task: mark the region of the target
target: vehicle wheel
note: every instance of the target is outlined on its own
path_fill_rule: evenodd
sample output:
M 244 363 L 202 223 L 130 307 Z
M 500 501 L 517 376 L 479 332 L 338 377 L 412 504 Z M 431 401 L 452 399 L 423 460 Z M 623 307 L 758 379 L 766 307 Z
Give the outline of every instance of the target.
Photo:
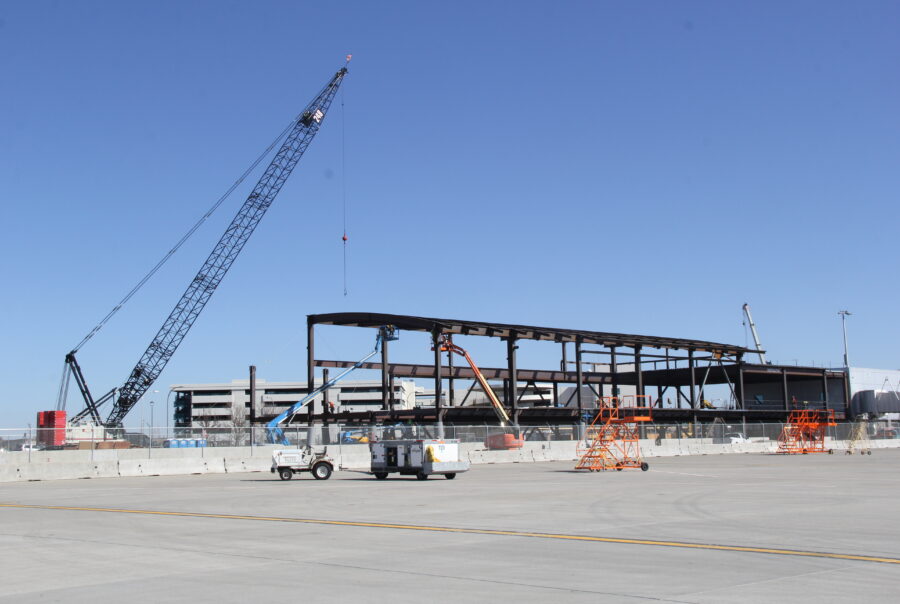
M 622 471 L 623 468 L 619 466 L 617 466 L 616 469 L 618 471 Z
M 871 455 L 872 453 L 871 451 L 867 451 L 867 455 Z
M 312 473 L 315 479 L 320 480 L 325 480 L 329 479 L 332 474 L 332 467 L 327 463 L 321 462 L 314 465 L 312 469 Z
M 290 480 L 293 476 L 293 471 L 289 468 L 283 468 L 279 469 L 280 480 Z
M 427 480 L 428 476 L 428 475 L 422 472 L 419 472 L 416 476 L 418 480 Z
M 648 471 L 649 467 L 649 464 L 646 462 L 642 462 L 640 467 L 642 471 Z
M 848 455 L 852 455 L 852 450 L 847 450 L 846 453 Z
M 455 479 L 456 475 L 456 473 L 447 473 L 446 475 L 445 473 L 445 478 L 449 480 Z
M 385 472 L 375 472 L 374 474 L 375 478 L 379 480 L 383 480 L 387 478 L 389 473 Z

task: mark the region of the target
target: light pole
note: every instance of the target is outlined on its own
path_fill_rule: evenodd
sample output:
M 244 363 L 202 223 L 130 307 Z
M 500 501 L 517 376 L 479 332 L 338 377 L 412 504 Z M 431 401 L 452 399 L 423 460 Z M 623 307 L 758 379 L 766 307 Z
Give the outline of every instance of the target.
M 171 395 L 174 394 L 174 390 L 170 390 L 167 396 L 166 403 L 166 438 L 169 438 L 169 425 L 172 420 L 172 416 L 169 411 L 170 407 Z
M 150 425 L 150 433 L 151 449 L 152 447 L 152 441 L 153 419 L 153 410 L 154 400 L 149 401 L 151 418 Z M 146 392 L 144 396 L 148 394 L 152 396 L 159 393 L 159 389 Z
M 844 365 L 849 371 L 848 341 L 847 339 L 846 322 L 846 317 L 852 314 L 852 313 L 846 310 L 842 310 L 837 313 L 841 316 L 842 324 L 843 337 L 844 351 Z
M 150 439 L 149 445 L 151 452 L 152 450 L 153 433 L 154 427 L 154 416 L 153 418 L 154 400 L 149 401 L 150 409 L 150 433 L 149 431 Z

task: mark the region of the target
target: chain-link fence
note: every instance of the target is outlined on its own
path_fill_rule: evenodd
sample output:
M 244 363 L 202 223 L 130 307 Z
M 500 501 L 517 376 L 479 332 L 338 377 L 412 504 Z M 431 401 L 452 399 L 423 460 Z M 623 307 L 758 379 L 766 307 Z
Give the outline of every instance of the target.
M 270 432 L 264 427 L 144 427 L 109 430 L 93 426 L 40 429 L 0 429 L 0 451 L 83 450 L 116 449 L 156 449 L 266 446 L 272 444 L 290 447 L 363 444 L 377 440 L 446 438 L 468 443 L 483 443 L 488 437 L 503 433 L 512 434 L 526 441 L 577 441 L 584 437 L 585 425 L 532 425 L 515 428 L 484 425 L 383 425 L 368 426 L 332 424 L 311 426 L 295 424 L 281 427 L 278 432 Z M 781 423 L 739 423 L 729 424 L 717 423 L 639 424 L 639 437 L 658 441 L 673 439 L 690 439 L 705 444 L 719 444 L 776 441 L 785 425 Z M 870 440 L 900 439 L 900 426 L 897 422 L 875 421 L 866 423 L 864 432 Z M 854 432 L 855 423 L 842 423 L 828 428 L 826 435 L 834 440 L 848 440 Z

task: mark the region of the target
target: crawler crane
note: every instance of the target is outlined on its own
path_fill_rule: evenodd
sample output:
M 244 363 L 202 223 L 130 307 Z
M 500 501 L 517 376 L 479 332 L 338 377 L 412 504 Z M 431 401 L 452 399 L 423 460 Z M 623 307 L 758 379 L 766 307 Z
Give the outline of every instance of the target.
M 280 148 L 250 194 L 137 363 L 122 386 L 111 390 L 98 399 L 93 398 L 75 355 L 82 345 L 96 333 L 103 323 L 99 325 L 66 356 L 66 369 L 60 389 L 58 408 L 63 407 L 70 375 L 74 377 L 85 403 L 85 409 L 71 418 L 73 423 L 90 416 L 94 423 L 112 427 L 120 427 L 124 418 L 157 379 L 190 329 L 292 172 L 317 133 L 343 79 L 348 72 L 346 66 L 338 71 L 295 120 Z M 98 406 L 115 397 L 114 405 L 105 421 L 101 421 Z M 119 308 L 121 304 L 108 315 L 107 319 Z

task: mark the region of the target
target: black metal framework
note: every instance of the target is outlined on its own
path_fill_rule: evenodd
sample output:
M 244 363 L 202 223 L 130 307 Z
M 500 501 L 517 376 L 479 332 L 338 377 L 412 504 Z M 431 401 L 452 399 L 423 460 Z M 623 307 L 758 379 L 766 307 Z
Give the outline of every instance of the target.
M 121 389 L 105 424 L 109 426 L 119 426 L 126 415 L 153 384 L 175 352 L 231 266 L 313 139 L 321 124 L 347 71 L 342 67 L 297 118 L 293 128 L 252 191 L 135 366 Z M 81 389 L 88 411 L 95 420 L 99 418 L 94 401 L 85 386 Z M 77 365 L 74 361 L 74 352 L 67 355 L 67 362 L 74 372 Z M 83 377 L 78 383 L 81 388 Z
M 798 406 L 835 409 L 838 418 L 847 412 L 843 371 L 818 368 L 747 364 L 743 355 L 757 352 L 740 346 L 698 340 L 386 314 L 374 313 L 334 313 L 308 316 L 308 341 L 307 378 L 312 384 L 316 367 L 351 367 L 352 361 L 316 359 L 314 339 L 317 324 L 376 328 L 384 324 L 394 324 L 399 330 L 428 333 L 432 340 L 443 335 L 477 335 L 505 340 L 507 363 L 505 368 L 479 368 L 487 379 L 504 381 L 504 403 L 514 423 L 577 422 L 594 406 L 591 400 L 610 394 L 616 396 L 624 385 L 632 388 L 637 395 L 655 394 L 655 421 L 712 421 L 716 419 L 774 421 L 783 420 L 787 413 Z M 442 402 L 443 382 L 476 377 L 470 368 L 445 364 L 436 352 L 433 364 L 389 363 L 385 354 L 381 363 L 366 363 L 361 367 L 382 372 L 382 383 L 390 383 L 395 378 L 433 378 L 436 402 L 433 409 L 397 410 L 385 403 L 380 412 L 359 414 L 344 413 L 342 421 L 383 421 L 404 419 L 455 423 L 492 421 L 490 409 L 454 406 L 452 396 L 446 408 Z M 525 339 L 560 343 L 562 358 L 559 370 L 525 369 L 518 367 L 516 356 L 517 343 Z M 522 409 L 520 393 L 536 382 L 553 383 L 553 398 L 540 405 Z M 705 400 L 709 387 L 727 387 L 733 407 L 716 406 Z M 560 400 L 560 384 L 575 385 L 573 400 Z M 568 350 L 568 343 L 574 343 L 574 361 Z

